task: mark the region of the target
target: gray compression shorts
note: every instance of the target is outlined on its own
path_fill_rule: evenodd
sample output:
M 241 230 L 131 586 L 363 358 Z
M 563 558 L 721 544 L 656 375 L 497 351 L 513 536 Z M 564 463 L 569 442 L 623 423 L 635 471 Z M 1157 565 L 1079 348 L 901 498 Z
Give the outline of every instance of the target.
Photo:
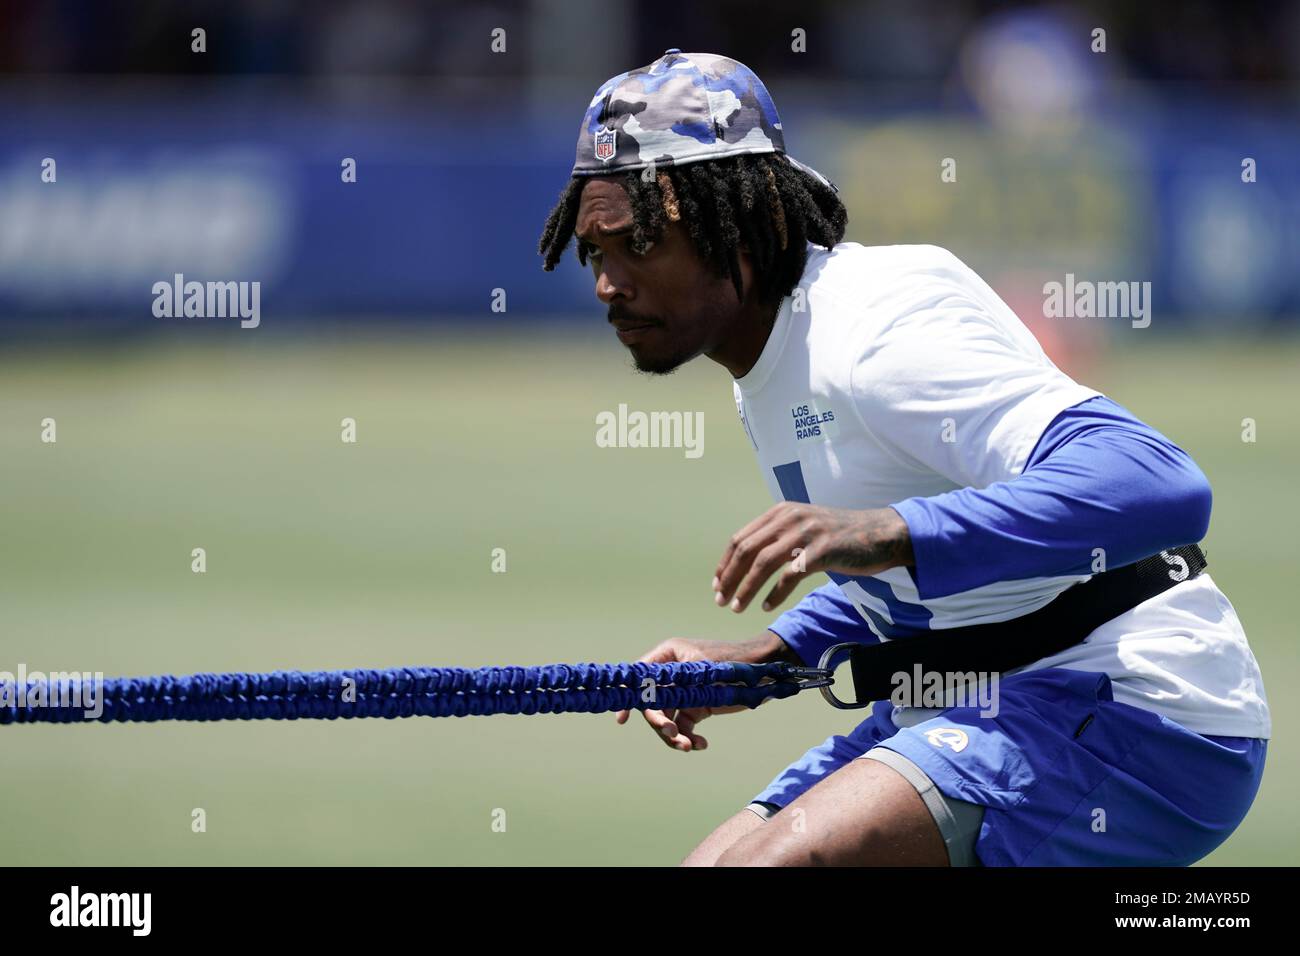
M 985 807 L 945 796 L 922 769 L 907 757 L 883 747 L 875 747 L 856 759 L 872 759 L 888 765 L 907 779 L 917 790 L 938 827 L 947 848 L 950 865 L 954 867 L 980 866 L 975 850 L 983 819 Z M 747 808 L 764 820 L 769 820 L 781 809 L 778 805 L 763 801 L 750 802 Z

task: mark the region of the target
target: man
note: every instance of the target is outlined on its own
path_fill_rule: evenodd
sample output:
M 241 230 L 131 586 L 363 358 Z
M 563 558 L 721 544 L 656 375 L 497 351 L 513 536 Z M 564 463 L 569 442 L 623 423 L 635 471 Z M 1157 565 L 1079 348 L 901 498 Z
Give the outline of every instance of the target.
M 1271 727 L 1261 676 L 1236 614 L 1206 572 L 1197 543 L 1208 528 L 1211 489 L 1187 453 L 1113 402 L 1058 371 L 1006 304 L 956 256 L 933 246 L 866 247 L 842 241 L 848 217 L 832 183 L 786 155 L 776 108 L 757 76 L 731 58 L 673 50 L 646 67 L 613 78 L 596 91 L 581 126 L 573 177 L 546 224 L 539 249 L 552 270 L 573 235 L 618 336 L 641 371 L 662 375 L 703 354 L 731 373 L 740 417 L 777 505 L 739 530 L 727 544 L 712 581 L 716 602 L 742 613 L 760 594 L 764 611 L 780 605 L 806 575 L 824 570 L 831 579 L 748 643 L 667 640 L 642 660 L 788 660 L 813 665 L 834 644 L 907 653 L 928 641 L 999 662 L 996 707 L 900 705 L 881 698 L 858 728 L 814 747 L 697 847 L 686 864 L 1121 865 L 1190 864 L 1219 845 L 1243 819 L 1258 789 Z M 705 749 L 698 727 L 710 710 L 644 711 L 645 720 L 676 750 Z M 1013 635 L 1027 658 L 1005 667 Z

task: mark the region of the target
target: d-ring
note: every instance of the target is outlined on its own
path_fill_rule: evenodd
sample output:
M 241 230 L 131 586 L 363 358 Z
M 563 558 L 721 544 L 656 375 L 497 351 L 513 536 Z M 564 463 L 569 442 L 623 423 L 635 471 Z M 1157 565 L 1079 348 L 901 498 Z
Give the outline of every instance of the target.
M 833 645 L 824 652 L 819 661 L 818 668 L 826 671 L 833 675 L 834 670 L 838 663 L 833 660 L 841 652 L 847 651 L 851 653 L 853 649 L 863 646 L 857 643 L 850 642 Z M 819 688 L 821 694 L 826 701 L 838 709 L 860 709 L 870 706 L 872 701 L 850 703 L 838 699 L 831 690 L 834 680 L 833 676 L 827 683 Z

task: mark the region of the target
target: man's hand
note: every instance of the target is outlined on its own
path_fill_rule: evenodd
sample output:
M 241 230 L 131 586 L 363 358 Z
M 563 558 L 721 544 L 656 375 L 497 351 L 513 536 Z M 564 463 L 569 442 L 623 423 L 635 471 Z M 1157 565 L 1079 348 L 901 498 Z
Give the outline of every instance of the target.
M 639 662 L 732 661 L 755 663 L 782 660 L 798 663 L 797 658 L 775 633 L 766 630 L 762 635 L 749 641 L 738 642 L 702 641 L 674 638 L 665 641 L 640 658 Z M 707 748 L 708 740 L 694 732 L 699 722 L 712 715 L 737 712 L 752 709 L 742 704 L 724 707 L 685 708 L 672 711 L 642 710 L 642 715 L 658 737 L 672 749 L 688 752 Z M 616 720 L 621 725 L 627 721 L 631 711 L 624 710 L 617 713 Z
M 742 612 L 771 575 L 789 561 L 761 605 L 766 612 L 782 603 L 805 576 L 822 570 L 854 575 L 867 575 L 914 563 L 908 526 L 901 516 L 891 508 L 860 510 L 835 509 L 786 501 L 771 508 L 732 536 L 718 565 L 713 582 L 716 604 Z

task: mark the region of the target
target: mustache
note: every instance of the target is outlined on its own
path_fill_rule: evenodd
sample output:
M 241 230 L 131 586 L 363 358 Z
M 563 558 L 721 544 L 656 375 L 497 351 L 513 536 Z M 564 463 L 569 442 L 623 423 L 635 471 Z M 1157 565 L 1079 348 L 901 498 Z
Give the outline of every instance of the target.
M 642 316 L 631 313 L 624 309 L 612 306 L 608 310 L 608 320 L 611 324 L 617 321 L 630 322 L 660 326 L 664 324 L 662 320 L 654 316 Z

